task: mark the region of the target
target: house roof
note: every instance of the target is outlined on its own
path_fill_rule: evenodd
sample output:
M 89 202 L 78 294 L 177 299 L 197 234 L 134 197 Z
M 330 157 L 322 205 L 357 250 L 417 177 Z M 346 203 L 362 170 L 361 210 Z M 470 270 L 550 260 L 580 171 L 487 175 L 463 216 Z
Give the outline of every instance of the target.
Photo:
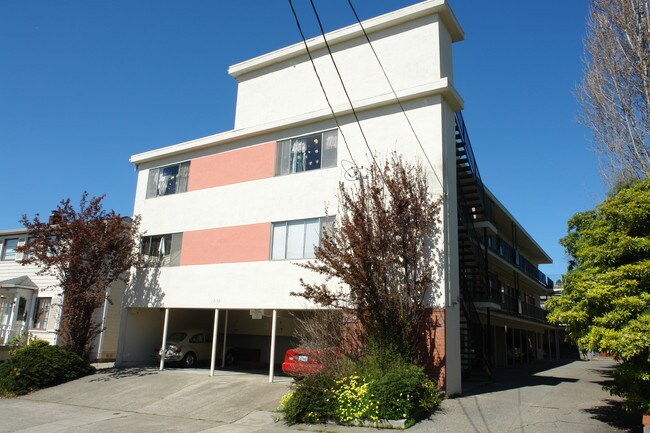
M 0 236 L 14 236 L 26 234 L 29 231 L 25 228 L 17 228 L 13 229 L 6 229 L 0 230 Z
M 24 275 L 19 277 L 8 279 L 0 282 L 0 288 L 13 288 L 34 289 L 38 289 L 38 287 L 28 276 Z

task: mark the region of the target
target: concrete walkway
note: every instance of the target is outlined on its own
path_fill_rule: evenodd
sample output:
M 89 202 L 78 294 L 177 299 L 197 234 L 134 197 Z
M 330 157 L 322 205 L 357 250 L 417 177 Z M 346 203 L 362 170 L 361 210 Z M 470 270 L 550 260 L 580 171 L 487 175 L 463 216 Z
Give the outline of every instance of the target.
M 374 429 L 333 426 L 288 426 L 274 420 L 279 399 L 291 386 L 291 379 L 283 378 L 270 385 L 266 376 L 223 372 L 212 378 L 208 377 L 205 370 L 168 370 L 161 372 L 154 369 L 105 369 L 92 376 L 15 399 L 0 399 L 0 432 L 144 432 L 153 431 L 237 433 L 242 432 L 294 432 L 298 431 L 339 432 L 378 432 Z M 468 385 L 464 396 L 444 401 L 438 413 L 408 430 L 412 432 L 514 433 L 557 432 L 580 433 L 641 432 L 640 419 L 626 417 L 619 409 L 619 402 L 601 389 L 613 364 L 611 360 L 574 361 L 565 365 L 542 363 L 536 365 L 538 371 L 525 367 L 508 370 L 496 376 L 491 384 L 476 382 Z
M 611 369 L 616 364 L 610 359 L 596 359 L 589 361 L 575 361 L 562 364 L 537 363 L 531 366 L 522 366 L 499 371 L 490 384 L 470 383 L 462 397 L 444 400 L 440 410 L 431 419 L 412 428 L 410 432 L 527 433 L 580 433 L 641 432 L 641 415 L 631 416 L 621 409 L 621 401 L 602 389 L 602 385 L 610 379 Z

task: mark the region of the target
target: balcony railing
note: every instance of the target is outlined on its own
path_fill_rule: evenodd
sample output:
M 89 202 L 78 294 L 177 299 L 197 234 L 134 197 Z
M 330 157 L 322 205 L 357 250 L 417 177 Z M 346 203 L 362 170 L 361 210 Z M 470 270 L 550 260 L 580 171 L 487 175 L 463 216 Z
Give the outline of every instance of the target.
M 550 279 L 533 264 L 518 253 L 518 251 L 498 236 L 486 236 L 485 243 L 488 249 L 492 251 L 512 265 L 548 289 L 553 289 L 553 280 Z
M 500 311 L 513 315 L 542 322 L 546 322 L 547 311 L 544 309 L 534 305 L 527 303 L 520 299 L 496 290 L 489 289 L 475 294 L 474 302 L 489 302 L 501 306 Z

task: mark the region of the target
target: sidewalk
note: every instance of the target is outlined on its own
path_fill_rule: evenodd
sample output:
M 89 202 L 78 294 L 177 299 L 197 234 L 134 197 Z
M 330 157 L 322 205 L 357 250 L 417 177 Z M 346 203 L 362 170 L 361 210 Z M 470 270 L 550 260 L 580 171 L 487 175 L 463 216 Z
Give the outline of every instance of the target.
M 202 370 L 168 370 L 160 372 L 155 369 L 106 369 L 83 379 L 14 399 L 0 399 L 0 432 L 132 432 L 164 431 L 229 433 L 252 432 L 284 433 L 300 431 L 351 433 L 379 432 L 384 430 L 336 426 L 289 426 L 274 421 L 276 404 L 292 383 L 288 378 L 279 378 L 279 382 L 268 384 L 266 376 L 228 372 L 217 372 L 217 376 L 211 378 Z M 618 401 L 601 388 L 614 364 L 611 359 L 598 359 L 591 361 L 577 361 L 561 364 L 542 363 L 500 371 L 491 384 L 476 382 L 467 384 L 463 397 L 445 400 L 436 414 L 408 430 L 409 432 L 526 433 L 544 432 L 591 433 L 641 432 L 640 417 L 629 417 L 620 410 Z

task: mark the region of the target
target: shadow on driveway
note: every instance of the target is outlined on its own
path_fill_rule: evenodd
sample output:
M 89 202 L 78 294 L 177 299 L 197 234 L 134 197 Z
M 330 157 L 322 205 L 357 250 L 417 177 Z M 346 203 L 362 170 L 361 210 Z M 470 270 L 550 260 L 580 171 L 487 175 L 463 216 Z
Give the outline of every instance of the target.
M 495 371 L 491 380 L 485 377 L 481 378 L 470 378 L 463 381 L 463 397 L 471 396 L 526 387 L 531 387 L 543 385 L 551 386 L 555 386 L 565 382 L 575 383 L 579 379 L 572 377 L 566 377 L 556 376 L 551 373 L 545 372 L 576 362 L 573 358 L 559 361 L 541 361 L 530 364 L 525 364 L 500 368 Z
M 101 370 L 98 370 L 88 382 L 102 382 L 119 379 L 149 376 L 158 374 L 159 371 L 153 367 L 141 367 L 119 368 L 113 367 Z
M 591 417 L 620 430 L 631 433 L 642 433 L 643 429 L 641 422 L 642 415 L 638 413 L 630 413 L 625 411 L 622 407 L 622 402 L 620 401 L 610 399 L 604 401 L 603 404 L 583 411 L 591 415 Z

